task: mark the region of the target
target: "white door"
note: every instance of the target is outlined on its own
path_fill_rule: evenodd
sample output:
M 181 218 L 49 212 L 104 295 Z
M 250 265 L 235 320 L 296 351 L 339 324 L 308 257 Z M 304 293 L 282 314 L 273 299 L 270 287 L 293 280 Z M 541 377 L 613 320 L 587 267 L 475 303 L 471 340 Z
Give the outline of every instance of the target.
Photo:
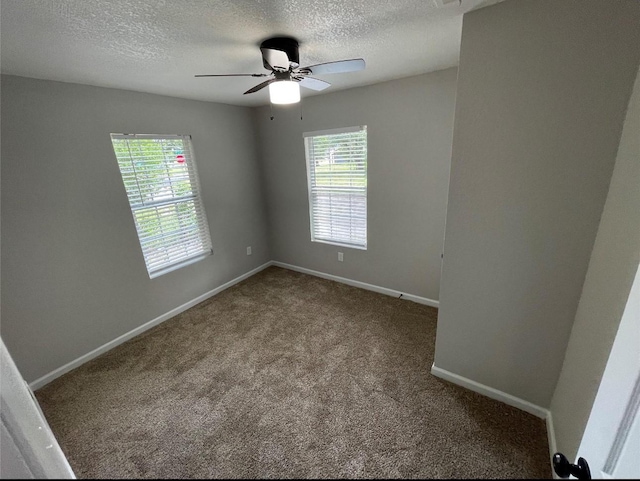
M 0 478 L 14 479 L 39 478 L 76 479 L 74 474 L 47 423 L 30 389 L 24 381 L 0 337 Z
M 640 479 L 640 284 L 640 268 L 638 268 L 618 330 L 578 453 L 578 457 L 583 457 L 589 464 L 593 479 L 622 478 Z

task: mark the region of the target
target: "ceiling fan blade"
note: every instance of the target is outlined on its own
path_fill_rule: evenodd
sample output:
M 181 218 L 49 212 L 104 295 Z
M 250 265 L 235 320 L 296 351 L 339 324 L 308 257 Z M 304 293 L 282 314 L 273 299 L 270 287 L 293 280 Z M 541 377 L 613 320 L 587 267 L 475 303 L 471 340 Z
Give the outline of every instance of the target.
M 362 70 L 365 68 L 365 63 L 364 59 L 360 58 L 318 64 L 306 67 L 301 67 L 299 71 L 308 71 L 311 73 L 316 75 L 321 74 L 346 73 Z
M 261 47 L 260 49 L 262 53 L 263 57 L 263 61 L 268 65 L 268 67 L 274 70 L 280 70 L 285 71 L 289 70 L 289 60 L 288 55 L 284 51 Z
M 276 81 L 278 79 L 273 78 L 261 83 L 246 91 L 244 94 L 248 94 L 256 92 L 262 89 L 267 86 L 271 83 Z
M 294 77 L 294 79 L 298 81 L 301 86 L 313 90 L 320 91 L 328 88 L 331 84 L 322 80 L 311 77 L 304 76 L 306 77 Z
M 195 75 L 195 77 L 221 77 L 240 76 L 263 77 L 265 77 L 271 75 L 269 74 L 259 73 L 261 74 L 203 74 Z

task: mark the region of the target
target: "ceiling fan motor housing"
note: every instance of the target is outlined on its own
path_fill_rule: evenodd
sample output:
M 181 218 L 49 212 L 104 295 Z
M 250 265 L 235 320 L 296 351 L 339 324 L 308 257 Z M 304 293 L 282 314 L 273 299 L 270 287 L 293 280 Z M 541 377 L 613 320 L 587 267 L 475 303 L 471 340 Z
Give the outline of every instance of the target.
M 266 87 L 270 87 L 270 92 L 275 87 L 288 87 L 283 81 L 289 81 L 305 88 L 317 91 L 321 91 L 329 87 L 331 83 L 309 76 L 313 74 L 331 74 L 353 72 L 365 69 L 365 63 L 363 58 L 327 62 L 300 68 L 299 61 L 299 42 L 293 37 L 279 36 L 266 39 L 260 43 L 260 47 L 264 68 L 270 71 L 269 75 L 265 73 L 251 74 L 247 73 L 229 74 L 212 74 L 196 75 L 196 77 L 232 77 L 237 76 L 268 77 L 268 79 L 244 92 L 245 95 L 257 92 Z
M 260 48 L 264 48 L 282 51 L 286 53 L 289 59 L 292 68 L 297 68 L 299 65 L 299 45 L 298 41 L 290 37 L 274 37 L 265 40 L 260 44 Z M 271 70 L 270 66 L 263 56 L 263 65 L 266 69 Z

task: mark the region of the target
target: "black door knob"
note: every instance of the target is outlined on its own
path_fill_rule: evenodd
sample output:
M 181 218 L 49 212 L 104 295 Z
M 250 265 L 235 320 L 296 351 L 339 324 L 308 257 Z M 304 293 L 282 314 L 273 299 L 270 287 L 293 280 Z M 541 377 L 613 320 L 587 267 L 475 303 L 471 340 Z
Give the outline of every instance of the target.
M 567 478 L 571 475 L 580 480 L 591 480 L 590 470 L 587 462 L 584 458 L 580 457 L 577 464 L 571 464 L 566 457 L 561 453 L 555 453 L 553 456 L 553 465 L 555 473 L 561 478 Z

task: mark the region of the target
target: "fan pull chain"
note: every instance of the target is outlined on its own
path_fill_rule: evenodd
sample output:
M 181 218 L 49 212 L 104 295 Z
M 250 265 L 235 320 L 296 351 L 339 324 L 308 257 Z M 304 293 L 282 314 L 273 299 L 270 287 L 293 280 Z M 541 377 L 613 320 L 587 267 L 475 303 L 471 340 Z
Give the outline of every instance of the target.
M 270 107 L 270 120 L 274 120 L 273 110 L 273 106 L 271 102 L 269 103 Z
M 300 120 L 304 119 L 303 118 L 302 111 L 302 100 L 300 100 L 299 104 Z

